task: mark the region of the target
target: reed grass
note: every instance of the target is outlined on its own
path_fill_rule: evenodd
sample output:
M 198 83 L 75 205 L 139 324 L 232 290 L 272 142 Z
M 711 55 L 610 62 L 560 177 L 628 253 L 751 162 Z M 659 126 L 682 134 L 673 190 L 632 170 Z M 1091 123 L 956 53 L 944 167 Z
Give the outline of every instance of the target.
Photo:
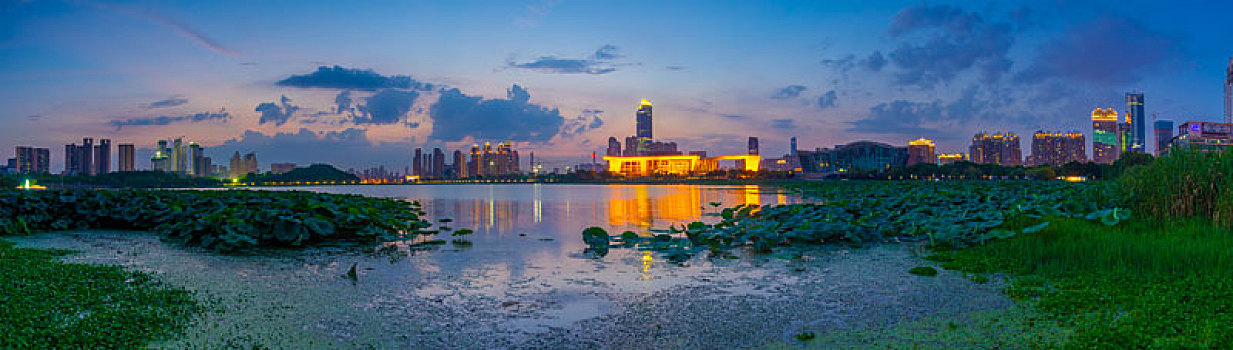
M 1129 202 L 1136 212 L 1161 219 L 1170 219 L 1196 217 L 1208 218 L 1226 228 L 1233 228 L 1233 149 L 1220 152 L 1205 152 L 1193 150 L 1179 149 L 1173 151 L 1167 156 L 1158 158 L 1150 164 L 1132 169 L 1117 182 L 1129 197 Z

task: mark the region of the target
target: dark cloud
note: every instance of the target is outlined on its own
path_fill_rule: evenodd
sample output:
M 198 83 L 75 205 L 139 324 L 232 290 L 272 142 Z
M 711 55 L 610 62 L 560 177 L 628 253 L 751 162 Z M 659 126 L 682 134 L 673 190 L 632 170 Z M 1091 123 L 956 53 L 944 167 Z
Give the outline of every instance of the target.
M 770 98 L 775 99 L 790 99 L 798 97 L 802 92 L 807 90 L 807 87 L 799 85 L 790 85 L 785 87 L 778 89 L 772 94 Z
M 931 6 L 922 4 L 901 10 L 893 19 L 889 31 L 890 37 L 902 40 L 899 46 L 887 54 L 890 60 L 898 69 L 895 74 L 898 84 L 929 88 L 939 83 L 948 83 L 961 73 L 975 67 L 980 70 L 983 79 L 990 82 L 995 81 L 1010 68 L 1012 63 L 1006 56 L 1015 39 L 1009 24 L 988 22 L 975 13 L 967 12 L 957 7 L 945 5 Z
M 582 115 L 566 121 L 562 127 L 561 132 L 564 135 L 575 135 L 580 134 L 588 130 L 596 129 L 602 126 L 605 122 L 599 117 L 603 114 L 601 110 L 593 109 L 584 109 Z
M 859 133 L 878 134 L 911 135 L 933 135 L 938 133 L 938 129 L 922 127 L 928 123 L 941 120 L 943 116 L 943 107 L 939 101 L 927 102 L 913 102 L 902 100 L 897 100 L 886 103 L 882 103 L 870 108 L 868 117 L 851 122 L 851 127 L 846 131 Z
M 342 114 L 346 112 L 352 111 L 352 104 L 353 100 L 350 96 L 352 92 L 349 90 L 344 90 L 339 93 L 335 98 L 335 102 L 336 106 L 335 111 L 336 114 Z
M 791 119 L 772 119 L 771 122 L 771 127 L 777 129 L 793 129 L 797 128 L 796 123 L 795 125 L 795 120 Z
M 566 74 L 587 74 L 598 75 L 610 73 L 617 70 L 616 65 L 610 61 L 624 56 L 618 54 L 618 47 L 611 45 L 605 45 L 586 58 L 562 58 L 555 56 L 542 56 L 535 60 L 521 63 L 511 61 L 507 63 L 508 67 L 549 73 Z
M 945 133 L 940 130 L 954 130 L 985 121 L 997 120 L 1003 127 L 1030 123 L 1031 116 L 1010 116 L 1000 113 L 1015 101 L 1001 92 L 971 86 L 965 89 L 960 97 L 948 103 L 938 100 L 927 102 L 915 102 L 903 100 L 896 100 L 879 104 L 869 109 L 868 115 L 864 118 L 851 122 L 847 131 L 860 133 L 900 135 L 911 137 L 930 135 L 934 138 L 944 139 L 954 137 L 955 133 Z
M 189 101 L 185 98 L 177 97 L 172 97 L 167 99 L 153 102 L 146 106 L 147 109 L 159 108 L 179 106 L 185 104 Z
M 259 124 L 272 123 L 279 126 L 287 122 L 300 108 L 290 104 L 291 100 L 284 95 L 280 99 L 278 103 L 270 102 L 259 103 L 254 110 L 261 113 Z
M 826 109 L 834 107 L 837 105 L 837 96 L 836 91 L 831 90 L 819 96 L 817 100 L 817 104 L 820 109 Z
M 26 120 L 34 121 L 41 120 L 43 116 L 41 115 L 30 115 L 26 117 L 28 119 Z
M 391 89 L 387 89 L 381 91 L 366 99 L 366 104 L 358 107 L 362 114 L 352 116 L 352 121 L 356 124 L 393 124 L 399 122 L 410 110 L 419 95 L 416 91 L 403 91 Z
M 478 140 L 544 142 L 548 141 L 560 131 L 565 120 L 557 109 L 551 109 L 538 105 L 529 103 L 529 93 L 520 86 L 515 84 L 507 92 L 507 99 L 484 99 L 478 96 L 467 96 L 457 89 L 444 90 L 437 102 L 429 108 L 429 114 L 433 121 L 432 139 L 449 142 L 460 141 L 469 136 Z
M 397 75 L 393 76 L 384 76 L 371 70 L 346 68 L 336 65 L 332 67 L 321 66 L 313 73 L 302 75 L 293 75 L 277 82 L 275 85 L 302 88 L 349 89 L 371 91 L 390 88 L 407 89 L 426 91 L 435 89 L 433 84 L 420 82 L 408 76 Z
M 354 168 L 366 168 L 383 164 L 401 170 L 412 147 L 410 142 L 372 142 L 364 129 L 350 128 L 341 131 L 315 132 L 302 128 L 296 132 L 280 133 L 268 135 L 252 130 L 247 130 L 239 137 L 227 140 L 221 145 L 208 148 L 207 153 L 216 161 L 229 159 L 234 151 L 243 153 L 256 152 L 262 165 L 274 162 L 291 162 L 303 165 L 318 163 L 330 163 L 345 170 L 349 167 Z
M 879 72 L 887 64 L 887 60 L 884 57 L 880 51 L 875 51 L 867 57 L 863 59 L 859 63 L 861 67 L 873 72 Z
M 1142 23 L 1128 19 L 1105 16 L 1070 28 L 1063 36 L 1042 46 L 1036 59 L 1025 69 L 1016 76 L 1016 81 L 1032 83 L 1055 77 L 1072 79 L 1086 82 L 1111 85 L 1136 83 L 1143 78 L 1143 74 L 1161 68 L 1165 63 L 1178 57 L 1180 53 L 1177 41 L 1155 32 Z
M 720 116 L 727 119 L 736 120 L 747 120 L 748 116 L 743 115 L 729 114 L 727 115 L 722 115 Z
M 123 127 L 136 126 L 167 125 L 180 122 L 197 122 L 217 120 L 226 121 L 231 117 L 229 113 L 224 110 L 217 112 L 203 112 L 194 114 L 175 116 L 167 116 L 145 117 L 133 118 L 121 120 L 112 120 L 107 123 L 117 129 L 122 129 Z

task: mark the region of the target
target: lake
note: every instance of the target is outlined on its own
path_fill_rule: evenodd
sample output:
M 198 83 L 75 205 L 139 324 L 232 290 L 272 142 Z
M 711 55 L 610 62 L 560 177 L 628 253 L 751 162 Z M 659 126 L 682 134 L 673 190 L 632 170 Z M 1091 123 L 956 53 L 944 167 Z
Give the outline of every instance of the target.
M 161 242 L 153 234 L 109 231 L 76 231 L 12 239 L 23 246 L 82 250 L 69 261 L 117 264 L 158 274 L 167 282 L 194 290 L 214 307 L 180 339 L 158 345 L 171 348 L 258 346 L 281 348 L 733 348 L 792 342 L 796 333 L 883 326 L 906 320 L 1009 306 L 996 283 L 979 286 L 950 271 L 929 279 L 905 273 L 921 263 L 918 245 L 882 245 L 869 248 L 823 247 L 805 252 L 802 259 L 791 261 L 745 254 L 739 259 L 708 259 L 700 256 L 683 264 L 670 263 L 650 252 L 618 248 L 599 260 L 585 255 L 580 232 L 588 226 L 600 226 L 615 234 L 628 229 L 643 234 L 688 222 L 714 220 L 719 208 L 743 204 L 782 204 L 802 202 L 800 196 L 757 185 L 729 186 L 679 185 L 470 184 L 466 185 L 423 185 L 280 187 L 266 190 L 302 190 L 418 200 L 432 219 L 449 218 L 448 227 L 473 229 L 469 246 L 442 245 L 427 250 L 401 243 L 390 249 L 318 248 L 295 251 L 268 251 L 256 256 L 227 256 Z M 357 266 L 357 281 L 343 278 L 352 265 Z

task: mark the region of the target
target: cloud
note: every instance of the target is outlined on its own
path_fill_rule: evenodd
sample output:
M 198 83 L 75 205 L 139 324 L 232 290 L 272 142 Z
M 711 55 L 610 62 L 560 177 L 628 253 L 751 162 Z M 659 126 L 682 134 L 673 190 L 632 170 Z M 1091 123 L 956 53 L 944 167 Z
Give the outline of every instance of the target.
M 533 142 L 546 142 L 556 135 L 562 128 L 565 119 L 561 115 L 558 109 L 553 109 L 529 103 L 529 92 L 516 84 L 508 90 L 506 99 L 484 99 L 478 96 L 467 96 L 457 89 L 443 90 L 440 97 L 429 109 L 429 115 L 433 121 L 432 139 L 449 142 L 460 141 L 469 136 L 478 140 Z
M 563 74 L 583 74 L 600 75 L 615 72 L 618 68 L 610 61 L 622 57 L 618 52 L 618 47 L 611 45 L 604 45 L 587 58 L 562 58 L 555 56 L 542 56 L 535 60 L 522 63 L 511 61 L 507 62 L 507 67 L 548 73 Z
M 583 114 L 575 118 L 566 121 L 562 127 L 561 134 L 566 135 L 575 135 L 580 134 L 588 130 L 592 130 L 601 127 L 604 123 L 600 117 L 604 111 L 596 109 L 584 109 Z
M 913 137 L 928 135 L 941 139 L 957 137 L 956 133 L 941 130 L 957 130 L 985 121 L 996 120 L 1001 127 L 1026 124 L 1038 118 L 1026 115 L 1012 116 L 1003 113 L 1014 100 L 996 92 L 976 86 L 970 86 L 962 91 L 960 97 L 948 103 L 941 100 L 918 102 L 899 100 L 881 103 L 870 108 L 867 117 L 850 122 L 849 132 L 898 135 Z
M 749 119 L 749 117 L 744 115 L 728 114 L 726 115 L 721 115 L 721 117 L 732 120 L 745 120 Z
M 898 69 L 894 75 L 898 84 L 930 88 L 939 83 L 948 83 L 961 73 L 976 67 L 986 82 L 995 81 L 1010 69 L 1012 63 L 1007 57 L 1007 53 L 1015 40 L 1009 24 L 986 22 L 978 14 L 964 11 L 960 8 L 946 5 L 931 6 L 923 4 L 917 6 L 905 8 L 893 17 L 889 35 L 902 41 L 898 47 L 886 54 Z
M 793 129 L 797 128 L 796 123 L 795 125 L 795 120 L 791 119 L 771 119 L 771 127 L 777 129 Z
M 335 111 L 336 114 L 341 114 L 352 110 L 351 106 L 353 101 L 350 96 L 351 92 L 350 90 L 344 90 L 339 93 L 335 98 L 335 102 L 336 106 Z
M 907 135 L 917 134 L 922 135 L 931 135 L 939 133 L 938 129 L 922 127 L 923 125 L 933 121 L 940 121 L 943 117 L 943 107 L 939 101 L 927 102 L 913 102 L 902 100 L 897 100 L 879 104 L 869 109 L 868 117 L 850 122 L 851 127 L 846 131 L 859 133 Z
M 1177 58 L 1179 54 L 1178 41 L 1152 31 L 1142 23 L 1124 18 L 1105 16 L 1070 28 L 1062 37 L 1046 43 L 1040 48 L 1038 57 L 1025 69 L 1014 77 L 1017 82 L 1034 83 L 1053 77 L 1066 78 L 1087 82 L 1110 85 L 1135 83 L 1143 78 L 1143 74 L 1162 67 L 1164 63 Z
M 147 109 L 170 107 L 178 106 L 186 104 L 189 101 L 185 98 L 177 97 L 172 97 L 167 99 L 153 102 L 146 106 Z
M 291 100 L 284 95 L 282 95 L 278 104 L 271 102 L 266 102 L 258 104 L 255 108 L 255 112 L 261 112 L 261 116 L 258 124 L 273 123 L 277 126 L 280 126 L 288 121 L 300 107 L 290 104 Z
M 526 12 L 521 16 L 515 18 L 514 25 L 521 27 L 533 27 L 538 26 L 540 21 L 548 16 L 556 5 L 561 1 L 559 0 L 539 0 L 528 4 L 526 7 Z
M 420 82 L 408 76 L 397 75 L 393 76 L 384 76 L 371 70 L 346 68 L 336 65 L 332 67 L 319 66 L 316 71 L 308 74 L 291 76 L 276 82 L 276 85 L 301 88 L 313 88 L 346 89 L 372 91 L 389 88 L 410 89 L 425 91 L 434 90 L 433 84 Z
M 384 164 L 388 167 L 395 166 L 400 170 L 406 163 L 405 159 L 412 148 L 410 142 L 374 142 L 369 139 L 365 129 L 349 128 L 341 131 L 315 132 L 302 128 L 295 132 L 281 132 L 269 135 L 253 130 L 248 130 L 238 137 L 227 140 L 220 145 L 208 148 L 206 152 L 217 162 L 226 162 L 236 150 L 242 153 L 256 152 L 261 164 L 276 162 L 291 162 L 302 165 L 317 163 L 329 163 L 341 168 L 366 168 Z
M 114 127 L 118 130 L 124 127 L 137 126 L 166 125 L 181 122 L 197 122 L 217 120 L 224 121 L 228 120 L 232 116 L 223 109 L 218 112 L 204 112 L 186 115 L 172 116 L 143 117 L 109 121 L 108 124 Z
M 163 26 L 180 36 L 196 43 L 216 53 L 235 58 L 243 58 L 244 54 L 226 47 L 205 35 L 184 24 L 169 17 L 156 13 L 148 11 L 143 11 L 132 7 L 114 4 L 110 4 L 99 2 L 85 2 L 87 4 L 108 10 L 150 21 Z
M 666 66 L 665 69 L 672 71 L 682 71 L 687 69 L 687 67 L 683 66 L 676 65 L 672 65 L 670 66 Z
M 791 85 L 784 87 L 777 90 L 772 94 L 770 98 L 775 99 L 790 99 L 798 97 L 803 91 L 807 90 L 807 87 L 799 85 Z
M 835 90 L 831 90 L 819 96 L 817 100 L 817 104 L 820 109 L 826 109 L 834 107 L 837 105 L 837 95 Z
M 381 125 L 398 123 L 409 111 L 420 94 L 414 91 L 403 91 L 391 89 L 385 89 L 366 99 L 366 104 L 357 108 L 361 110 L 361 115 L 352 116 L 352 121 L 356 124 L 377 124 Z
M 870 71 L 875 72 L 879 72 L 887 63 L 887 61 L 881 53 L 880 51 L 875 51 L 866 58 L 861 60 L 859 64 L 862 67 Z

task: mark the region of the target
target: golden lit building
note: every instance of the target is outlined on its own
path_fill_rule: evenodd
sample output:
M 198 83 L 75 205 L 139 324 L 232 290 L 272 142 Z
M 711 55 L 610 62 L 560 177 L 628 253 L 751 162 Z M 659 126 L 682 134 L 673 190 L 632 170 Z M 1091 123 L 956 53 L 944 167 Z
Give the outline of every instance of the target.
M 1032 147 L 1032 153 L 1028 160 L 1029 166 L 1046 165 L 1060 166 L 1073 161 L 1078 162 L 1086 162 L 1086 143 L 1085 136 L 1081 133 L 1076 131 L 1068 132 L 1050 132 L 1038 131 L 1033 134 Z
M 726 160 L 733 160 L 744 161 L 743 171 L 757 171 L 762 157 L 758 155 L 740 155 L 709 157 L 705 158 L 697 154 L 689 155 L 637 156 L 624 157 L 606 156 L 602 159 L 608 162 L 610 172 L 625 176 L 678 175 L 686 175 L 704 173 L 719 169 L 719 161 Z
M 923 138 L 909 142 L 908 151 L 908 158 L 906 164 L 908 166 L 921 163 L 937 164 L 937 159 L 935 155 L 935 146 L 934 141 Z
M 1097 108 L 1091 112 L 1091 116 L 1093 128 L 1093 161 L 1097 163 L 1106 164 L 1110 164 L 1117 160 L 1121 153 L 1119 149 L 1120 139 L 1120 133 L 1118 119 L 1118 112 L 1112 108 L 1103 109 Z
M 944 165 L 962 161 L 968 161 L 968 155 L 964 153 L 958 153 L 948 154 L 945 153 L 937 155 L 938 159 L 940 165 Z

